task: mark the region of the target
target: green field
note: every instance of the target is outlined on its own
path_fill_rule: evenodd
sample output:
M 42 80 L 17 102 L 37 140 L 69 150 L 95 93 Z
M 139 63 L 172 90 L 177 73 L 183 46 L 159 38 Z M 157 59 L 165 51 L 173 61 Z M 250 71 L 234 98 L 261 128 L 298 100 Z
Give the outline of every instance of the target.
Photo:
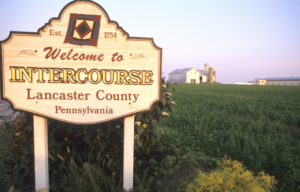
M 157 126 L 158 131 L 163 129 L 164 133 L 159 142 L 153 142 L 149 154 L 135 151 L 135 183 L 134 192 L 148 192 L 153 191 L 162 192 L 187 191 L 186 184 L 193 181 L 193 171 L 199 169 L 208 172 L 219 168 L 217 161 L 222 161 L 225 155 L 229 158 L 243 162 L 243 166 L 257 174 L 262 171 L 278 179 L 277 191 L 300 191 L 300 87 L 282 86 L 220 85 L 216 84 L 179 84 L 179 86 L 174 85 L 175 89 L 170 97 L 176 102 L 176 113 L 169 112 L 169 118 L 163 123 Z M 105 191 L 110 182 L 110 189 L 116 188 L 115 191 L 122 191 L 122 180 L 121 176 L 123 151 L 121 140 L 123 136 L 118 121 L 94 125 L 90 127 L 71 127 L 71 125 L 52 121 L 48 128 L 48 138 L 51 143 L 49 151 L 52 157 L 49 161 L 50 178 L 57 174 L 53 171 L 59 169 L 64 170 L 63 178 L 76 184 L 72 187 L 56 183 L 57 187 L 71 191 L 79 186 L 83 187 L 87 183 L 94 182 L 93 178 L 97 178 L 97 188 Z M 20 140 L 14 135 L 20 130 L 19 123 L 8 125 L 7 129 L 0 129 L 0 161 L 7 164 L 0 163 L 0 188 L 9 186 L 6 178 L 21 178 L 28 173 L 29 181 L 33 183 L 34 170 L 32 141 L 23 138 L 33 138 L 32 125 L 32 116 L 27 114 L 22 129 L 22 137 L 24 141 L 22 147 L 13 145 L 10 140 Z M 78 171 L 62 168 L 69 166 L 70 160 L 77 154 L 85 162 L 90 160 L 91 164 L 100 164 L 98 171 L 88 177 L 84 174 L 78 177 Z M 89 164 L 84 165 L 79 172 L 90 169 Z M 62 155 L 65 160 L 58 159 L 57 154 Z M 94 144 L 103 149 L 101 154 Z M 147 132 L 153 130 L 148 123 Z M 100 133 L 95 133 L 95 129 L 101 129 Z M 16 187 L 21 186 L 17 182 L 13 182 Z M 68 152 L 67 146 L 71 148 L 72 153 Z M 54 183 L 51 188 L 56 192 Z M 189 178 L 185 172 L 191 173 Z M 105 178 L 101 182 L 99 178 Z M 26 166 L 23 165 L 26 159 Z M 80 179 L 81 183 L 76 180 Z M 54 137 L 54 133 L 58 134 Z
M 172 96 L 173 100 L 178 104 L 176 108 L 177 112 L 171 115 L 164 128 L 166 133 L 162 140 L 163 145 L 171 144 L 180 149 L 204 153 L 206 156 L 220 158 L 226 155 L 232 159 L 242 161 L 244 165 L 255 173 L 262 171 L 276 177 L 279 182 L 277 186 L 278 191 L 300 191 L 300 87 L 284 86 L 219 85 L 217 84 L 179 84 Z

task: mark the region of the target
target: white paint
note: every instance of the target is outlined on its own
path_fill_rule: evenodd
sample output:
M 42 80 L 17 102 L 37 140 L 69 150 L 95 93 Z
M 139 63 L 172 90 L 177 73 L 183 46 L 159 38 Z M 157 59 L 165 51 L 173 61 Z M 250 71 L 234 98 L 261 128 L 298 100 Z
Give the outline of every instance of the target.
M 246 83 L 238 82 L 234 84 L 241 85 L 253 85 L 253 83 Z
M 193 79 L 194 81 L 195 79 L 195 83 L 198 84 L 200 83 L 200 74 L 196 69 L 192 68 L 191 70 L 186 73 L 186 83 L 191 83 Z
M 123 187 L 125 190 L 129 190 L 133 188 L 134 166 L 134 119 L 135 115 L 131 116 L 124 118 L 124 138 L 123 165 Z
M 208 83 L 209 79 L 209 65 L 206 63 L 204 66 L 204 70 L 196 69 L 195 69 L 191 67 L 189 68 L 191 69 L 185 72 L 181 72 L 177 71 L 177 72 L 175 71 L 179 69 L 177 69 L 169 73 L 169 81 L 173 82 L 174 83 L 191 83 L 191 80 L 194 79 L 196 80 L 196 84 L 200 83 L 200 78 L 202 77 L 201 83 Z M 213 78 L 213 82 L 217 81 L 216 80 L 216 76 L 214 74 Z M 182 68 L 185 69 L 190 69 L 188 68 Z M 214 70 L 213 70 L 214 72 L 216 71 Z
M 35 171 L 35 190 L 37 191 L 44 188 L 49 186 L 49 182 L 48 161 L 48 134 L 47 119 L 39 116 L 34 115 L 33 117 L 34 127 L 34 151 Z M 48 188 L 47 188 L 47 192 L 49 191 Z

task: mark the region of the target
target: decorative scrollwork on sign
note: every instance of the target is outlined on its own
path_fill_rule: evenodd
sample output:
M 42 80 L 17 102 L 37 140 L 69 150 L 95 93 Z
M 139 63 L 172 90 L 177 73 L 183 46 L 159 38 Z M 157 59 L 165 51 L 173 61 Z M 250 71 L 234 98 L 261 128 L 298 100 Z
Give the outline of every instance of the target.
M 22 49 L 18 55 L 23 54 L 27 55 L 31 55 L 35 56 L 37 52 L 37 50 L 33 50 L 29 49 L 27 50 L 23 49 L 23 51 Z
M 135 53 L 131 54 L 130 55 L 130 59 L 132 59 L 145 58 L 146 60 L 148 59 L 144 56 L 146 55 Z

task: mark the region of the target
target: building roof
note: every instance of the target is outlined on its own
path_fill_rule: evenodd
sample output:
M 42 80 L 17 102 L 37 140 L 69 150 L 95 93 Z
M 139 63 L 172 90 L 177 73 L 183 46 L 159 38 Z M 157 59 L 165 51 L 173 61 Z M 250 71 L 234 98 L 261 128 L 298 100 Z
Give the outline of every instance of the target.
M 168 74 L 185 74 L 192 69 L 194 68 L 186 68 L 184 69 L 178 69 L 174 70 L 170 73 Z
M 208 76 L 208 71 L 203 70 L 199 69 L 196 70 L 201 74 L 199 75 L 203 75 Z
M 263 79 L 269 81 L 289 81 L 296 80 L 300 80 L 300 77 L 268 77 L 266 78 L 260 78 L 258 79 Z
M 173 70 L 170 74 L 169 72 L 169 76 L 171 74 L 185 74 L 191 70 L 192 69 L 194 68 L 184 68 L 183 69 L 179 69 Z M 200 75 L 208 76 L 209 71 L 198 69 L 195 70 L 197 71 L 201 74 Z M 214 69 L 213 71 L 215 71 Z

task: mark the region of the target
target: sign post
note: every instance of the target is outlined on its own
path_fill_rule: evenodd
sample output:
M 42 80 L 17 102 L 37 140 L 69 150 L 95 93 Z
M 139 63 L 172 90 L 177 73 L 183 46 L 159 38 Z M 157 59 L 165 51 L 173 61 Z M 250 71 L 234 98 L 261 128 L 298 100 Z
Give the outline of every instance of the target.
M 8 38 L 0 43 L 0 62 L 2 76 L 1 97 L 9 102 L 15 110 L 20 110 L 34 114 L 34 134 L 36 185 L 37 190 L 48 185 L 48 157 L 47 134 L 47 118 L 69 123 L 85 125 L 99 123 L 125 117 L 124 140 L 124 188 L 130 189 L 133 185 L 134 114 L 149 111 L 154 104 L 161 101 L 161 87 L 162 49 L 156 46 L 152 38 L 130 37 L 128 33 L 121 28 L 117 22 L 111 21 L 105 10 L 97 3 L 90 1 L 72 1 L 63 8 L 57 18 L 53 18 L 36 32 L 11 32 Z
M 133 189 L 133 182 L 134 174 L 133 176 L 134 170 L 134 116 L 131 116 L 124 118 L 124 142 L 123 161 L 123 188 L 126 190 L 130 190 L 132 187 Z
M 47 123 L 47 119 L 39 116 L 34 115 L 33 117 L 34 131 L 34 152 L 35 172 L 35 190 L 37 191 L 43 188 L 45 188 L 49 186 L 49 182 L 48 161 L 48 134 Z

